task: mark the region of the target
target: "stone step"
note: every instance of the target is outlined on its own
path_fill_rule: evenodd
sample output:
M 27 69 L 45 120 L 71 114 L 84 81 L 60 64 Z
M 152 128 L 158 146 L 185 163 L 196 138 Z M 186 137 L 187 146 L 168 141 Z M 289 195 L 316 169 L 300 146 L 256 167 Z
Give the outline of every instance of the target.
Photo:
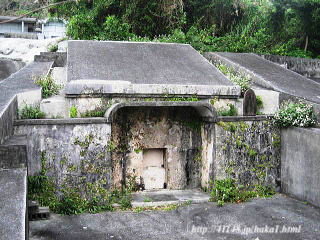
M 29 215 L 31 213 L 37 213 L 39 210 L 39 203 L 36 201 L 32 200 L 28 200 L 28 211 Z
M 29 221 L 46 220 L 50 219 L 50 211 L 48 207 L 39 207 L 39 209 L 35 212 L 29 212 L 28 215 L 28 219 Z

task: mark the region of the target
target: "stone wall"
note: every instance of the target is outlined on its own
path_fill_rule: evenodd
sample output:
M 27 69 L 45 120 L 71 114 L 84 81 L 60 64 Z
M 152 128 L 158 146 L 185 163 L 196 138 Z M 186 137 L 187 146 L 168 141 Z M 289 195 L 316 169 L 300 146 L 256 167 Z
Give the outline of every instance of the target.
M 228 177 L 235 178 L 240 184 L 250 186 L 257 184 L 266 185 L 271 185 L 274 187 L 279 187 L 280 181 L 280 133 L 279 129 L 275 128 L 270 121 L 240 121 L 235 117 L 233 122 L 218 122 L 215 126 L 215 148 L 216 152 L 214 162 L 214 179 L 224 179 Z
M 283 129 L 281 132 L 282 141 L 281 150 L 281 162 L 282 160 L 281 173 L 282 191 L 285 193 L 293 196 L 304 201 L 307 201 L 319 207 L 320 207 L 320 191 L 319 187 L 320 183 L 320 128 L 298 128 L 294 127 L 294 128 Z
M 30 125 L 33 120 L 29 120 L 29 125 L 25 125 L 21 124 L 15 127 L 15 134 L 20 135 L 27 135 L 28 151 L 28 169 L 29 175 L 34 175 L 39 173 L 44 166 L 48 176 L 55 178 L 57 186 L 70 188 L 81 186 L 84 192 L 91 183 L 108 190 L 112 182 L 112 164 L 110 158 L 110 153 L 108 148 L 110 138 L 111 126 L 106 123 L 91 123 L 90 119 L 84 120 L 80 124 L 77 120 L 69 121 L 65 121 L 61 120 L 46 121 L 42 120 L 41 124 L 36 125 L 37 121 Z M 86 125 L 85 121 L 89 122 Z
M 279 64 L 285 67 L 286 68 L 298 73 L 304 76 L 314 78 L 320 79 L 320 60 L 316 59 L 312 59 L 300 58 L 286 56 L 270 55 L 260 55 L 264 58 L 268 60 Z
M 139 185 L 143 184 L 142 174 L 143 168 L 143 151 L 147 149 L 164 149 L 165 153 L 164 163 L 166 171 L 166 188 L 171 189 L 195 188 L 201 186 L 202 166 L 207 159 L 203 159 L 202 151 L 201 120 L 196 112 L 193 108 L 185 107 L 164 107 L 160 108 L 150 107 L 132 107 L 130 108 L 123 108 L 118 111 L 115 116 L 112 128 L 112 141 L 114 145 L 114 149 L 112 158 L 115 165 L 115 184 L 120 185 L 125 179 L 127 182 L 129 177 L 135 177 Z

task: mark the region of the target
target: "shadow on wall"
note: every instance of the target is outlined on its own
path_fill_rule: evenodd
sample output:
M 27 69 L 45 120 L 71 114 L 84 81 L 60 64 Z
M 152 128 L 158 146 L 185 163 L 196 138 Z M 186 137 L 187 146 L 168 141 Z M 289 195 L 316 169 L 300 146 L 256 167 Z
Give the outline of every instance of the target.
M 16 72 L 25 66 L 25 63 L 21 61 L 12 60 L 8 59 L 0 59 L 0 81 L 7 78 L 12 74 Z

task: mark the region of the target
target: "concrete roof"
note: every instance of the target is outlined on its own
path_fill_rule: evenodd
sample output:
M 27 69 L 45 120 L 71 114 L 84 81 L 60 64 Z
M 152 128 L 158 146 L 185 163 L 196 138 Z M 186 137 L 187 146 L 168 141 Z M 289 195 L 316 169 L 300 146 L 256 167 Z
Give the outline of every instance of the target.
M 81 94 L 83 89 L 88 85 L 100 86 L 113 84 L 118 86 L 123 85 L 130 85 L 129 88 L 138 88 L 132 85 L 161 85 L 166 86 L 168 91 L 175 88 L 171 94 L 175 93 L 176 89 L 183 85 L 187 87 L 194 86 L 213 86 L 217 89 L 225 87 L 234 90 L 224 91 L 231 95 L 238 95 L 238 88 L 231 82 L 206 59 L 189 45 L 185 44 L 145 42 L 125 42 L 103 41 L 69 41 L 68 46 L 68 63 L 67 78 L 69 82 L 72 82 L 72 87 L 66 89 L 66 94 Z M 133 94 L 144 93 L 148 93 L 144 87 L 140 86 L 138 90 L 133 92 Z M 128 92 L 128 90 L 118 89 L 116 91 L 114 87 L 111 93 L 119 93 Z M 110 89 L 110 87 L 102 87 L 106 93 L 110 93 L 106 88 Z M 196 90 L 192 90 L 194 95 L 198 92 Z M 156 90 L 151 94 L 156 94 Z M 146 88 L 151 90 L 150 86 Z
M 320 103 L 320 84 L 283 67 L 270 61 L 264 59 L 252 53 L 237 53 L 219 52 L 217 53 L 206 53 L 205 55 L 208 59 L 217 60 L 239 71 L 250 75 L 254 83 L 259 86 L 281 92 L 307 100 L 314 103 Z
M 22 22 L 22 21 L 30 23 L 36 23 L 37 19 L 35 18 L 30 18 L 22 17 L 24 18 L 15 19 L 18 17 L 10 16 L 0 16 L 0 25 L 2 21 L 4 21 L 16 19 L 17 20 L 12 21 L 15 22 Z

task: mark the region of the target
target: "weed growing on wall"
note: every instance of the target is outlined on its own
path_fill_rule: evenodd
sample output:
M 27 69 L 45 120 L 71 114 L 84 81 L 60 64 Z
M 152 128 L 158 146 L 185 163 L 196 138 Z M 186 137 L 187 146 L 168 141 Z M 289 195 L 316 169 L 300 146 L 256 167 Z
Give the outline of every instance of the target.
M 61 88 L 61 86 L 55 83 L 53 79 L 49 74 L 48 76 L 44 76 L 40 77 L 37 79 L 35 81 L 36 84 L 42 87 L 42 98 L 48 98 L 54 95 L 58 95 Z
M 172 96 L 166 95 L 165 98 L 161 99 L 164 101 L 174 101 L 178 102 L 185 101 L 191 102 L 195 101 L 199 101 L 199 98 L 195 95 L 194 95 L 190 97 L 184 97 Z
M 76 107 L 74 106 L 73 105 L 70 109 L 69 114 L 70 118 L 77 118 L 78 114 L 78 111 Z
M 286 128 L 287 127 L 293 126 L 298 127 L 310 127 L 315 126 L 315 125 L 317 121 L 312 105 L 307 104 L 300 102 L 297 103 L 289 101 L 288 102 L 284 102 L 281 106 L 278 112 L 275 114 L 274 119 L 274 124 L 280 127 Z
M 18 114 L 20 119 L 41 119 L 45 118 L 45 113 L 40 110 L 40 106 L 38 106 L 24 105 L 23 108 L 18 110 Z
M 235 84 L 239 86 L 240 86 L 242 94 L 244 94 L 250 87 L 250 85 L 251 79 L 249 75 L 246 75 L 246 76 L 236 72 L 225 65 L 221 63 L 214 63 L 214 64 L 229 80 Z
M 261 96 L 256 96 L 257 111 L 256 115 L 257 114 L 258 115 L 262 115 L 261 110 L 264 106 L 263 101 Z

